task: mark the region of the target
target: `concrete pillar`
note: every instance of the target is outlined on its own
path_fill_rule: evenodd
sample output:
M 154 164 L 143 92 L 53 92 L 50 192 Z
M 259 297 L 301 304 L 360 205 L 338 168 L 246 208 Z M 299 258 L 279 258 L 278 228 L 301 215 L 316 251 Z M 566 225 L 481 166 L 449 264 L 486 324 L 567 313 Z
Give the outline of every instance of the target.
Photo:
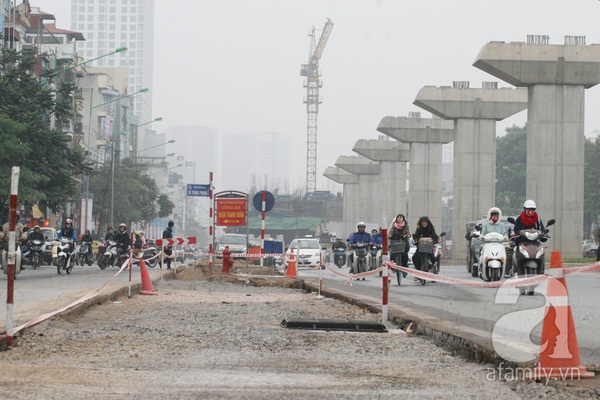
M 358 221 L 358 176 L 338 167 L 327 167 L 323 175 L 337 183 L 342 184 L 343 198 L 343 220 L 339 234 L 345 234 L 346 238 L 350 232 L 354 232 L 356 227 L 356 221 Z
M 378 193 L 380 168 L 379 163 L 373 162 L 361 156 L 339 156 L 334 165 L 358 176 L 358 198 L 357 211 L 355 221 L 348 222 L 355 224 L 361 221 L 368 223 L 380 224 L 381 217 L 380 210 L 380 194 Z
M 409 204 L 407 213 L 412 232 L 416 226 L 417 220 L 422 216 L 428 216 L 437 230 L 441 230 L 442 220 L 442 145 L 454 140 L 454 122 L 440 119 L 396 117 L 388 117 L 382 119 L 377 130 L 399 141 L 410 144 L 409 179 Z
M 407 177 L 407 165 L 410 155 L 410 145 L 393 140 L 366 140 L 362 139 L 357 141 L 353 149 L 354 152 L 372 161 L 379 162 L 380 168 L 378 193 L 380 194 L 381 218 L 381 226 L 387 228 L 396 214 L 400 213 L 406 214 L 407 204 L 407 195 L 406 191 Z
M 477 56 L 474 66 L 516 86 L 528 88 L 527 150 L 527 197 L 535 200 L 539 213 L 544 221 L 554 217 L 558 222 L 551 231 L 552 240 L 548 242 L 549 250 L 560 250 L 565 257 L 581 257 L 581 244 L 583 239 L 584 167 L 584 90 L 600 83 L 600 45 L 585 45 L 584 37 L 565 37 L 565 45 L 549 45 L 547 36 L 532 36 L 528 37 L 528 43 L 491 42 L 485 45 Z
M 527 89 L 497 89 L 495 83 L 491 83 L 487 88 L 469 88 L 468 82 L 454 82 L 453 87 L 442 87 L 424 86 L 417 95 L 414 104 L 444 119 L 454 120 L 455 132 L 454 140 L 452 239 L 457 241 L 464 236 L 466 223 L 486 214 L 490 207 L 495 206 L 496 154 L 496 121 L 502 120 L 527 108 Z M 465 252 L 453 252 L 453 259 L 465 259 Z

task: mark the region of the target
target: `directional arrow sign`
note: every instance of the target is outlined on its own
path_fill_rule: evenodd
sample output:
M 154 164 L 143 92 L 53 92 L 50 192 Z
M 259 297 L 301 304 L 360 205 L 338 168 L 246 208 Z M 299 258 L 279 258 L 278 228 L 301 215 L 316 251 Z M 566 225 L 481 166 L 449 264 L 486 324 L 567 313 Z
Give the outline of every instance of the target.
M 155 242 L 158 247 L 178 245 L 178 246 L 188 244 L 197 244 L 196 237 L 175 237 L 173 238 L 157 239 Z

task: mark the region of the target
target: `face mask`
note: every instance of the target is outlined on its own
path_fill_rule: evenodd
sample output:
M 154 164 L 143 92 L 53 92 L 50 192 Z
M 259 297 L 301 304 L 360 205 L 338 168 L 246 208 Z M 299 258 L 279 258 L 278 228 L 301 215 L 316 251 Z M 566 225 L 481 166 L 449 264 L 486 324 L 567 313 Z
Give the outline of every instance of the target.
M 498 216 L 496 215 L 492 215 L 491 219 L 493 223 L 496 223 L 498 220 Z

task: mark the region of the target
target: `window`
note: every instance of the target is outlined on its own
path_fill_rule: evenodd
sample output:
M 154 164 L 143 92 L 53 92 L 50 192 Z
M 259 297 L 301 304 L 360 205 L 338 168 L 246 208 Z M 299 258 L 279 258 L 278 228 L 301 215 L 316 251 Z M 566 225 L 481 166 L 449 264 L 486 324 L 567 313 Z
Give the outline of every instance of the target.
M 81 14 L 79 15 L 78 16 L 78 21 L 84 21 L 85 19 L 85 15 Z
M 88 24 L 87 27 L 87 29 L 91 31 L 92 30 L 94 29 L 94 24 Z
M 108 30 L 106 29 L 106 25 L 105 23 L 101 23 L 98 25 L 98 29 L 104 31 Z
M 105 38 L 106 40 L 106 33 L 104 32 L 99 32 L 98 35 L 98 39 L 104 40 Z
M 116 16 L 114 15 L 110 15 L 109 18 L 109 22 L 116 22 Z
M 134 33 L 130 33 L 130 40 L 135 40 L 136 38 L 136 34 Z
M 120 36 L 121 40 L 126 40 L 127 36 L 127 33 L 121 33 Z
M 125 6 L 121 7 L 121 12 L 122 14 L 126 14 L 127 12 L 127 8 L 128 7 Z
M 136 22 L 136 17 L 135 15 L 131 15 L 130 18 L 130 22 Z
M 127 22 L 127 17 L 126 15 L 122 15 L 121 18 L 121 22 Z
M 88 22 L 93 22 L 94 20 L 94 16 L 93 14 L 89 14 L 87 18 Z
M 88 40 L 93 40 L 94 38 L 94 32 L 89 32 L 86 36 Z
M 109 59 L 108 61 L 108 65 L 110 66 L 114 66 L 114 61 L 113 59 Z
M 125 59 L 121 59 L 119 62 L 119 65 L 123 67 L 127 66 L 126 65 L 126 61 Z
M 112 33 L 109 33 L 109 40 L 115 40 L 115 38 L 116 34 L 114 32 L 110 32 Z
M 127 25 L 125 24 L 121 24 L 121 31 L 127 31 Z
M 93 6 L 88 6 L 88 13 L 94 13 L 94 6 L 92 5 Z

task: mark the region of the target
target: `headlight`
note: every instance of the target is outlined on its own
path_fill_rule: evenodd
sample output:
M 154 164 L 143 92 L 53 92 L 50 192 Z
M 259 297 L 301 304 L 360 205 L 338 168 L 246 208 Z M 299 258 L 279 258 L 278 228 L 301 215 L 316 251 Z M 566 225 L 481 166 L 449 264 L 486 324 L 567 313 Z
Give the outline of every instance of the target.
M 522 246 L 519 246 L 519 250 L 524 256 L 528 256 L 528 251 L 527 253 L 526 247 Z

